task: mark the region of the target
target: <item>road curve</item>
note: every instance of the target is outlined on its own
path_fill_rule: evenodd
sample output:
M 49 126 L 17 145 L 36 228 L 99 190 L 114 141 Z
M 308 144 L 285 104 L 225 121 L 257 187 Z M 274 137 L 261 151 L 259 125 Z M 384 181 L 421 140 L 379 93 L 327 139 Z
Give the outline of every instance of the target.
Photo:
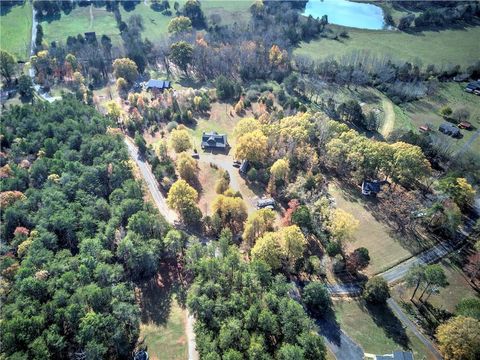
M 157 182 L 149 166 L 139 155 L 137 148 L 129 139 L 125 138 L 125 142 L 130 156 L 136 163 L 140 171 L 142 177 L 145 181 L 150 192 L 159 211 L 170 224 L 175 225 L 178 219 L 177 214 L 168 207 L 165 198 L 158 188 Z M 188 346 L 188 360 L 199 360 L 199 355 L 196 349 L 195 335 L 193 330 L 194 318 L 187 309 L 186 314 L 186 331 Z

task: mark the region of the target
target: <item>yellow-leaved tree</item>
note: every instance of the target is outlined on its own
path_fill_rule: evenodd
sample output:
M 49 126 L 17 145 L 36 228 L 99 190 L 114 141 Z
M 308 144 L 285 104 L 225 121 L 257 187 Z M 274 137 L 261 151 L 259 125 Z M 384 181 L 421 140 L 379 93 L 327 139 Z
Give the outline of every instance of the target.
M 254 162 L 262 162 L 266 158 L 267 154 L 267 138 L 261 130 L 254 130 L 254 131 L 246 133 L 238 138 L 237 143 L 235 149 L 235 157 L 238 159 L 248 160 Z
M 277 270 L 281 267 L 282 263 L 282 259 L 284 255 L 284 251 L 280 244 L 278 233 L 268 232 L 258 239 L 255 245 L 252 250 L 252 258 L 255 260 L 259 260 L 263 261 L 269 265 L 273 270 Z
M 243 234 L 243 239 L 250 248 L 254 244 L 256 239 L 263 235 L 264 233 L 269 231 L 273 231 L 274 224 L 276 215 L 274 211 L 270 209 L 260 209 L 249 215 L 247 220 Z
M 345 241 L 350 240 L 355 232 L 359 225 L 359 221 L 351 214 L 341 209 L 335 209 L 332 213 L 331 220 L 328 228 L 332 235 L 334 239 L 341 241 Z
M 198 192 L 183 179 L 179 179 L 173 184 L 168 193 L 167 200 L 167 205 L 171 208 L 178 212 L 182 219 L 186 224 L 197 225 L 201 218 L 201 212 L 198 208 L 196 203 L 198 198 Z
M 471 317 L 457 316 L 440 325 L 437 329 L 436 336 L 438 340 L 440 351 L 446 360 L 474 360 L 480 358 L 480 321 Z
M 170 145 L 174 150 L 177 153 L 185 152 L 186 151 L 192 147 L 192 144 L 187 130 L 183 127 L 179 126 L 176 130 L 175 128 L 171 133 L 170 138 Z

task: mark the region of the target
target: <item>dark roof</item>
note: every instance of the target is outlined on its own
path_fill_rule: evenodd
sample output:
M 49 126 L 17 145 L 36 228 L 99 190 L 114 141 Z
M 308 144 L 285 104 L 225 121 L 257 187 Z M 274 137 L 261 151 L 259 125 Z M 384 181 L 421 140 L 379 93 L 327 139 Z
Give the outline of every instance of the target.
M 228 145 L 227 139 L 227 135 L 223 134 L 219 134 L 216 132 L 212 132 L 206 133 L 205 131 L 202 135 L 202 140 L 201 147 L 204 148 L 226 148 Z
M 413 354 L 410 352 L 399 351 L 395 351 L 393 354 L 393 359 L 396 360 L 413 360 Z
M 452 124 L 448 123 L 444 123 L 439 126 L 439 130 L 446 132 L 453 133 L 451 134 L 456 134 L 460 133 L 460 131 L 457 127 Z
M 259 208 L 263 208 L 269 206 L 274 206 L 275 204 L 275 200 L 271 198 L 266 198 L 268 199 L 261 199 L 257 201 L 257 207 Z
M 134 356 L 134 360 L 148 360 L 149 358 L 149 356 L 147 352 L 143 350 L 139 350 L 141 351 L 137 351 Z
M 376 180 L 370 181 L 365 179 L 362 183 L 362 193 L 365 195 L 370 195 L 371 193 L 378 194 L 381 190 L 381 186 L 387 183 L 388 182 L 384 180 L 382 181 Z
M 466 87 L 466 88 L 475 89 L 480 89 L 480 81 L 473 81 L 475 82 L 470 82 Z
M 239 169 L 240 172 L 242 173 L 246 173 L 248 169 L 249 165 L 249 164 L 248 160 L 243 160 Z
M 167 89 L 171 87 L 171 85 L 170 81 L 158 80 L 154 79 L 150 79 L 145 85 L 146 88 L 149 89 L 153 88 L 160 89 Z
M 95 41 L 96 39 L 96 33 L 94 32 L 85 32 L 84 35 L 86 40 L 89 41 Z

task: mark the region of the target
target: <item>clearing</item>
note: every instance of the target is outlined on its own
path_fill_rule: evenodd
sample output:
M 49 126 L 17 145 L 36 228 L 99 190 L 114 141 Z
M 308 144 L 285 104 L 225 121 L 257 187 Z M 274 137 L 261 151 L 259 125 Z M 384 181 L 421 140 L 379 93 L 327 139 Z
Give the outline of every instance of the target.
M 373 54 L 381 56 L 389 56 L 393 58 L 425 65 L 432 64 L 458 64 L 462 66 L 469 66 L 480 58 L 480 49 L 476 44 L 476 39 L 480 39 L 480 26 L 467 27 L 463 29 L 453 29 L 438 31 L 427 31 L 416 33 L 409 33 L 397 31 L 370 30 L 347 28 L 331 25 L 334 31 L 347 30 L 349 37 L 341 40 L 322 39 L 313 40 L 308 43 L 303 43 L 295 50 L 295 54 L 310 56 L 315 59 L 323 59 L 330 56 L 340 58 L 354 51 L 363 51 L 367 49 Z
M 370 306 L 361 301 L 351 301 L 335 301 L 334 304 L 336 317 L 339 324 L 344 331 L 350 336 L 363 348 L 366 353 L 380 354 L 391 353 L 395 350 L 406 349 L 410 349 L 414 354 L 414 359 L 434 359 L 427 349 L 413 333 L 409 330 L 404 328 L 401 322 L 393 313 L 387 305 L 381 306 L 378 305 Z
M 31 2 L 25 1 L 23 4 L 10 7 L 1 6 L 0 29 L 0 48 L 9 52 L 14 55 L 19 60 L 26 60 L 29 58 L 30 52 L 32 25 L 32 17 L 33 15 Z
M 376 219 L 373 213 L 365 207 L 368 205 L 360 198 L 362 195 L 359 187 L 357 197 L 343 190 L 336 184 L 330 182 L 329 189 L 329 193 L 334 197 L 337 207 L 346 211 L 354 215 L 360 222 L 359 226 L 353 236 L 353 241 L 347 243 L 347 251 L 352 251 L 359 247 L 364 247 L 368 249 L 371 260 L 370 264 L 366 270 L 367 275 L 372 275 L 381 272 L 410 257 L 413 255 L 407 248 L 403 246 L 400 240 L 388 226 Z
M 100 39 L 102 35 L 106 35 L 110 37 L 114 45 L 119 45 L 121 40 L 113 12 L 107 11 L 105 7 L 83 6 L 77 5 L 69 14 L 61 13 L 60 19 L 47 20 L 40 22 L 43 28 L 45 41 L 49 43 L 53 41 L 57 41 L 65 43 L 68 36 L 72 36 L 76 37 L 79 34 L 92 31 L 96 32 L 97 39 Z

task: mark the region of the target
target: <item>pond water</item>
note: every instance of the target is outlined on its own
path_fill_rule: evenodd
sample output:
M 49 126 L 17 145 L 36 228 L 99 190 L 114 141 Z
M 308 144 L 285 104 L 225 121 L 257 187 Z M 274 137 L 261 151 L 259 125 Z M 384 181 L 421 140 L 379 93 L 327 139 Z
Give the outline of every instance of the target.
M 379 7 L 375 5 L 363 3 L 359 3 L 346 0 L 308 0 L 304 14 L 307 16 L 311 15 L 315 18 L 327 15 L 329 23 L 345 26 L 357 28 L 377 30 L 384 29 L 385 25 L 383 15 L 383 10 Z

